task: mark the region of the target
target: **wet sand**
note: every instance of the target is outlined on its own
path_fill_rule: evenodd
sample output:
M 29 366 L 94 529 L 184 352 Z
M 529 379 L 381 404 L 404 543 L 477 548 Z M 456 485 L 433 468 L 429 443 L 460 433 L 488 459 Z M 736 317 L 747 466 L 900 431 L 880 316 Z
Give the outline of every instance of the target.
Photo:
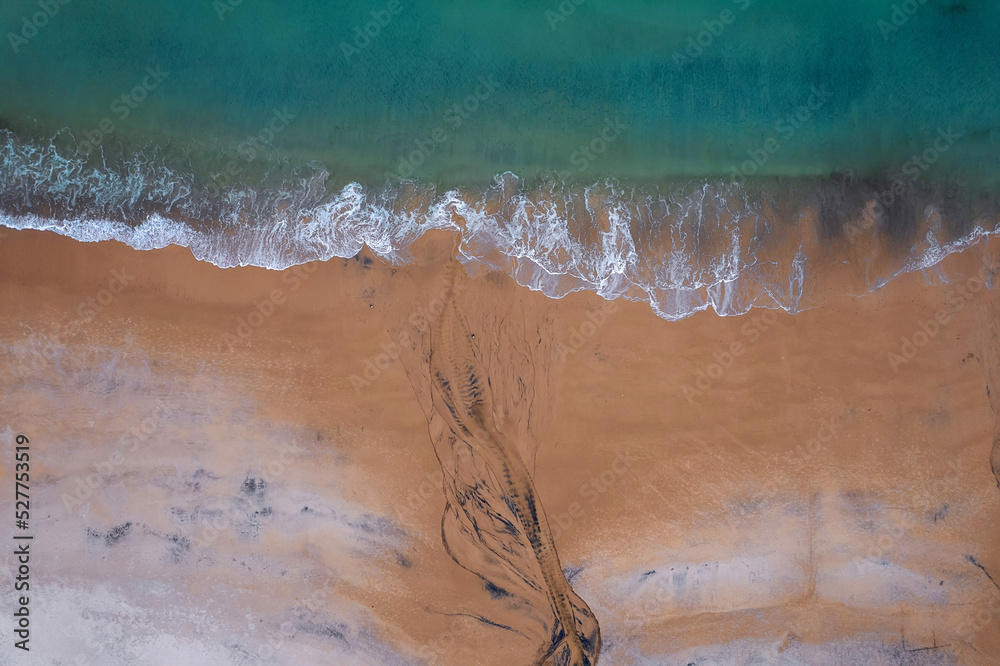
M 390 267 L 367 254 L 275 272 L 254 268 L 217 269 L 178 247 L 141 253 L 115 242 L 83 244 L 45 232 L 9 232 L 0 242 L 0 330 L 3 336 L 3 478 L 13 478 L 12 438 L 21 432 L 32 439 L 33 658 L 85 663 L 532 663 L 556 626 L 538 583 L 541 565 L 516 522 L 491 465 L 441 455 L 458 450 L 433 414 L 432 334 L 449 300 L 444 274 L 453 239 L 434 233 L 418 244 L 414 266 Z M 832 295 L 816 310 L 722 318 L 706 311 L 677 323 L 658 319 L 645 304 L 605 301 L 587 292 L 552 301 L 496 273 L 461 274 L 456 303 L 490 387 L 492 425 L 512 440 L 529 472 L 568 583 L 600 624 L 601 663 L 989 663 L 1000 650 L 1000 490 L 990 465 L 998 411 L 998 293 L 971 285 L 928 284 L 923 273 L 902 276 L 865 298 Z M 943 275 L 976 275 L 989 248 L 983 243 L 942 263 Z M 483 488 L 474 503 L 455 508 L 468 488 Z M 475 543 L 512 555 L 500 563 Z

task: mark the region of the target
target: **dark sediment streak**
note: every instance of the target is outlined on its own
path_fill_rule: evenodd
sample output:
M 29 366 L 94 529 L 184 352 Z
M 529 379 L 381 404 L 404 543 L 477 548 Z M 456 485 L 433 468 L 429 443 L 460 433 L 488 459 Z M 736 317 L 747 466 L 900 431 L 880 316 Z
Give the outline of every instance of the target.
M 550 322 L 510 280 L 495 272 L 471 281 L 453 256 L 445 263 L 437 258 L 428 270 L 418 264 L 395 269 L 380 263 L 370 272 L 392 271 L 391 285 L 373 278 L 371 301 L 382 312 L 391 338 L 400 344 L 400 359 L 426 417 L 432 444 L 442 469 L 446 503 L 441 527 L 443 544 L 455 563 L 482 578 L 492 598 L 485 613 L 495 623 L 514 628 L 530 641 L 536 664 L 594 664 L 600 654 L 600 627 L 591 610 L 568 584 L 530 472 L 535 452 L 551 413 L 548 384 L 554 352 Z M 443 277 L 437 267 L 447 264 Z M 379 284 L 391 292 L 378 292 Z
M 600 630 L 596 619 L 586 603 L 571 589 L 562 570 L 552 535 L 528 470 L 517 451 L 492 424 L 489 380 L 477 360 L 473 339 L 457 309 L 454 290 L 449 286 L 443 313 L 433 332 L 430 363 L 433 380 L 432 388 L 436 410 L 454 434 L 487 460 L 503 484 L 502 489 L 515 513 L 540 569 L 549 601 L 561 627 L 553 629 L 553 642 L 543 650 L 539 662 L 545 663 L 551 658 L 558 664 L 586 665 L 596 664 L 600 653 Z M 452 286 L 458 267 L 457 261 L 451 261 L 445 279 Z
M 990 469 L 1000 489 L 1000 312 L 987 301 L 978 305 L 976 309 L 979 324 L 977 358 L 985 380 L 985 391 L 995 416 L 992 447 L 989 461 Z

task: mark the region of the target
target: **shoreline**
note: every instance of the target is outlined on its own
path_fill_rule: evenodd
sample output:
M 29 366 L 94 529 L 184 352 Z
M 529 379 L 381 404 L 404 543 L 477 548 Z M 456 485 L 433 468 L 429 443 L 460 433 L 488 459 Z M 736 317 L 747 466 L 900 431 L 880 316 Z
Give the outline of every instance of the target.
M 934 195 L 922 184 L 897 196 L 894 180 L 864 179 L 844 173 L 809 185 L 772 182 L 781 192 L 701 187 L 642 200 L 607 183 L 582 190 L 530 190 L 514 175 L 506 175 L 481 194 L 402 189 L 386 199 L 354 186 L 331 198 L 321 195 L 298 208 L 280 200 L 224 209 L 219 201 L 192 218 L 179 204 L 166 216 L 156 212 L 157 203 L 146 204 L 138 225 L 86 217 L 78 220 L 55 204 L 44 204 L 36 212 L 1 218 L 10 228 L 51 230 L 84 242 L 118 240 L 145 251 L 175 244 L 188 247 L 196 257 L 224 268 L 253 265 L 278 270 L 315 261 L 354 257 L 366 244 L 381 259 L 405 266 L 424 234 L 459 230 L 462 234 L 461 252 L 468 271 L 502 270 L 522 285 L 557 299 L 577 290 L 592 290 L 605 298 L 644 301 L 663 319 L 678 320 L 710 307 L 722 315 L 738 315 L 759 307 L 795 312 L 820 306 L 828 294 L 866 294 L 909 272 L 937 267 L 947 256 L 965 251 L 997 233 L 1000 203 L 984 195 L 966 196 L 949 185 Z
M 454 246 L 451 235 L 436 232 L 416 243 L 411 264 L 391 267 L 364 251 L 355 259 L 320 262 L 311 270 L 217 269 L 177 247 L 140 253 L 116 242 L 84 244 L 47 232 L 10 231 L 0 244 L 0 330 L 4 330 L 5 421 L 30 434 L 38 452 L 38 502 L 52 515 L 36 528 L 55 538 L 34 564 L 62 583 L 62 592 L 42 587 L 36 635 L 54 629 L 59 598 L 88 608 L 99 602 L 69 580 L 91 587 L 128 565 L 136 582 L 119 582 L 114 597 L 153 614 L 138 590 L 155 583 L 173 598 L 185 589 L 246 589 L 246 561 L 261 593 L 212 610 L 214 621 L 232 633 L 246 611 L 262 618 L 242 644 L 253 653 L 276 641 L 305 660 L 350 649 L 359 661 L 438 659 L 445 663 L 466 663 L 484 642 L 498 646 L 489 663 L 519 663 L 535 652 L 533 622 L 505 597 L 453 562 L 441 543 L 441 471 L 404 360 L 389 358 L 369 385 L 357 390 L 350 380 L 400 338 L 391 331 L 440 295 L 439 268 Z M 893 370 L 888 357 L 949 302 L 950 286 L 928 286 L 918 274 L 905 275 L 862 299 L 832 295 L 822 308 L 793 315 L 779 312 L 752 342 L 743 332 L 754 316 L 720 317 L 703 311 L 676 323 L 659 320 L 645 305 L 618 300 L 612 313 L 594 293 L 573 293 L 555 302 L 492 271 L 469 276 L 463 297 L 470 326 L 497 292 L 526 315 L 550 321 L 551 364 L 534 399 L 544 417 L 534 450 L 523 452 L 570 582 L 599 620 L 607 659 L 620 664 L 644 659 L 770 654 L 781 646 L 801 656 L 837 644 L 875 662 L 898 647 L 902 623 L 907 649 L 938 644 L 971 665 L 1000 647 L 994 621 L 981 622 L 971 608 L 989 612 L 996 589 L 967 555 L 996 577 L 1000 554 L 987 529 L 1000 515 L 997 487 L 989 466 L 996 416 L 982 382 L 996 375 L 985 352 L 998 303 L 995 289 L 976 293 L 907 363 Z M 692 405 L 682 391 L 736 341 L 747 347 Z M 220 343 L 280 288 L 285 300 L 229 352 Z M 44 352 L 38 343 L 74 319 L 91 298 L 103 308 Z M 983 258 L 971 251 L 944 259 L 943 272 L 967 275 Z M 180 627 L 169 630 L 181 643 L 228 660 L 215 646 Z M 454 612 L 482 616 L 513 631 L 480 622 L 456 626 Z M 81 550 L 71 578 L 62 554 L 64 547 Z M 129 282 L 107 302 L 114 270 Z M 335 626 L 343 641 L 301 628 Z M 58 622 L 86 626 L 75 611 Z M 295 638 L 281 637 L 284 621 L 296 626 Z

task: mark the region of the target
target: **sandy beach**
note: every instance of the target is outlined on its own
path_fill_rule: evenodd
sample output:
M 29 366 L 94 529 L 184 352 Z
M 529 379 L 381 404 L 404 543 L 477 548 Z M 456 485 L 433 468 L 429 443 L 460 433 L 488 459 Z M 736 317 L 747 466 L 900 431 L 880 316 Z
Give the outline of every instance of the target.
M 459 268 L 451 288 L 444 282 L 454 240 L 442 231 L 429 234 L 413 248 L 414 262 L 392 267 L 369 253 L 272 272 L 254 267 L 219 269 L 177 246 L 143 253 L 116 242 L 82 243 L 48 232 L 8 230 L 0 243 L 0 314 L 3 441 L 2 478 L 13 484 L 15 436 L 30 438 L 32 526 L 32 663 L 74 664 L 531 663 L 554 626 L 529 547 L 498 527 L 510 515 L 493 468 L 481 459 L 448 458 L 434 390 L 434 330 L 452 298 L 476 361 L 486 369 L 491 418 L 529 472 L 567 581 L 600 623 L 602 664 L 754 663 L 993 664 L 1000 653 L 1000 490 L 990 462 L 1000 406 L 1000 295 L 972 277 L 1000 253 L 987 239 L 930 271 L 903 275 L 865 297 L 830 295 L 820 308 L 794 314 L 756 309 L 738 318 L 702 312 L 680 322 L 663 321 L 646 305 L 577 292 L 557 301 L 519 286 L 505 274 Z M 471 547 L 461 530 L 472 524 L 497 553 L 511 540 L 506 564 Z M 471 488 L 483 489 L 471 504 L 455 504 Z M 14 577 L 6 558 L 0 578 Z

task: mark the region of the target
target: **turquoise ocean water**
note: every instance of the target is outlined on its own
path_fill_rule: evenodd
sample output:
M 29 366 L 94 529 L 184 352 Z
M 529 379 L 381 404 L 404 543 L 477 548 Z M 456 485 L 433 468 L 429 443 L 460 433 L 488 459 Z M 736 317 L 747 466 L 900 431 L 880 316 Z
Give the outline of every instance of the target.
M 877 286 L 898 272 L 925 266 L 995 229 L 1000 166 L 1000 4 L 983 0 L 777 2 L 768 0 L 495 2 L 391 1 L 289 4 L 268 0 L 186 0 L 170 3 L 81 0 L 12 0 L 0 6 L 0 209 L 8 226 L 53 228 L 83 240 L 117 237 L 141 248 L 178 242 L 220 266 L 249 263 L 273 267 L 355 253 L 363 242 L 392 259 L 405 260 L 405 246 L 426 229 L 461 225 L 469 260 L 492 263 L 498 249 L 519 281 L 557 296 L 577 287 L 648 300 L 669 319 L 711 305 L 728 314 L 753 305 L 802 307 L 809 256 L 793 227 L 803 206 L 821 210 L 813 231 L 820 244 L 833 242 L 872 199 L 883 206 L 864 231 L 889 238 L 895 254 L 866 285 Z

